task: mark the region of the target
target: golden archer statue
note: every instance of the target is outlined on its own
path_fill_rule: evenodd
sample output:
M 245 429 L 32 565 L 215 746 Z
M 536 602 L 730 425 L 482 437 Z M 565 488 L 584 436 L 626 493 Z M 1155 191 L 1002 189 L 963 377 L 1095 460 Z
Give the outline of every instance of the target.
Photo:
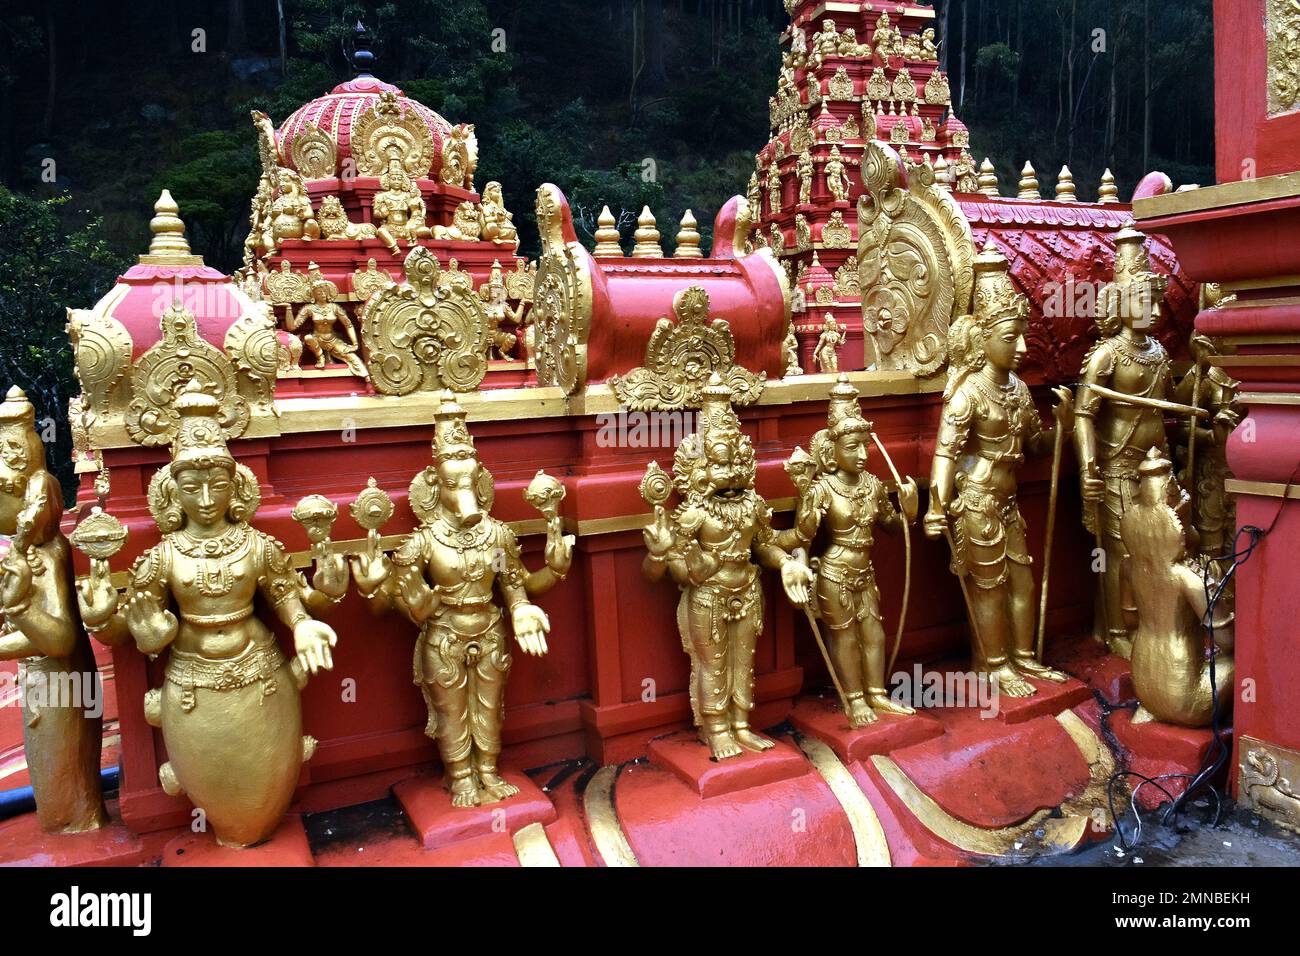
M 64 509 L 59 482 L 46 470 L 44 446 L 35 429 L 34 410 L 23 391 L 14 386 L 0 405 L 0 533 L 10 537 L 9 551 L 0 562 L 0 601 L 3 605 L 4 631 L 0 636 L 0 660 L 20 660 L 19 683 L 25 753 L 40 827 L 47 832 L 76 833 L 100 828 L 107 820 L 99 778 L 103 712 L 94 713 L 103 694 L 90 643 L 81 627 L 75 604 L 70 549 L 58 526 Z
M 82 618 L 91 634 L 113 647 L 133 638 L 140 651 L 153 656 L 169 650 L 164 685 L 145 694 L 145 716 L 151 725 L 161 727 L 168 757 L 158 772 L 165 792 L 188 795 L 224 846 L 248 846 L 267 840 L 277 829 L 299 780 L 301 764 L 314 752 L 315 739 L 303 735 L 300 693 L 310 674 L 331 669 L 335 631 L 310 616 L 303 604 L 300 579 L 281 543 L 249 525 L 261 499 L 254 473 L 231 457 L 219 422 L 220 402 L 192 380 L 175 400 L 180 419 L 170 465 L 160 468 L 149 485 L 148 502 L 163 539 L 135 562 L 125 605 L 121 607 L 102 556 L 90 551 L 93 572 L 78 592 Z M 254 600 L 260 594 L 293 636 L 297 656 L 287 662 L 271 630 L 255 615 Z
M 763 596 L 758 565 L 780 570 L 787 595 L 798 607 L 807 603 L 812 574 L 806 565 L 779 547 L 770 520 L 770 507 L 754 490 L 756 464 L 752 442 L 742 431 L 731 404 L 732 393 L 715 372 L 702 390 L 699 436 L 687 436 L 676 449 L 672 479 L 653 461 L 642 483 L 642 495 L 655 511 L 655 523 L 643 530 L 648 553 L 642 568 L 651 581 L 660 580 L 667 571 L 682 592 L 677 616 L 683 647 L 691 657 L 690 697 L 695 724 L 716 761 L 775 746 L 750 728 L 749 717 L 754 704 L 754 653 L 763 625 Z M 674 485 L 683 502 L 670 517 L 664 508 Z
M 886 686 L 886 639 L 871 554 L 874 528 L 897 529 L 916 518 L 918 498 L 915 483 L 909 479 L 898 488 L 901 512 L 894 509 L 884 483 L 866 471 L 872 425 L 862 417 L 857 391 L 843 374 L 831 391 L 827 428 L 816 433 L 811 440 L 811 461 L 799 448 L 786 467 L 799 490 L 794 531 L 800 546 L 809 547 L 823 526 L 828 530 L 828 544 L 820 559 L 815 587 L 817 614 L 830 630 L 829 654 L 852 728 L 876 722 L 878 713 L 911 714 L 915 711 L 890 699 Z
M 354 579 L 377 613 L 396 607 L 420 628 L 413 673 L 428 706 L 427 734 L 436 740 L 453 806 L 462 807 L 498 802 L 519 792 L 502 778 L 499 768 L 506 684 L 512 663 L 506 620 L 493 595 L 498 590 L 509 612 L 509 626 L 521 651 L 534 656 L 546 655 L 550 623 L 546 613 L 529 599 L 550 591 L 567 574 L 572 558 L 573 537 L 563 535 L 558 506 L 565 492 L 560 484 L 539 471 L 524 497 L 547 516 L 546 567 L 531 574 L 523 564 L 520 547 L 510 527 L 489 515 L 493 502 L 492 475 L 479 463 L 464 410 L 447 391 L 435 416 L 432 465 L 414 478 L 409 501 L 421 523 L 389 560 L 379 549 L 375 535 L 369 550 L 353 560 Z M 362 496 L 384 494 L 372 486 Z
M 1035 589 L 1024 521 L 1019 511 L 1017 471 L 1027 456 L 1054 453 L 1054 484 L 1061 440 L 1072 427 L 1073 401 L 1068 388 L 1056 389 L 1056 430 L 1044 430 L 1027 385 L 1016 374 L 1026 352 L 1028 300 L 1014 288 L 1005 259 L 990 246 L 975 259 L 974 314 L 959 317 L 949 334 L 950 369 L 932 471 L 930 503 L 924 529 L 931 538 L 947 537 L 953 556 L 952 570 L 961 581 L 974 640 L 973 667 L 997 680 L 1001 693 L 1023 698 L 1037 693 L 1025 676 L 1063 682 L 1066 676 L 1044 665 L 1035 644 Z

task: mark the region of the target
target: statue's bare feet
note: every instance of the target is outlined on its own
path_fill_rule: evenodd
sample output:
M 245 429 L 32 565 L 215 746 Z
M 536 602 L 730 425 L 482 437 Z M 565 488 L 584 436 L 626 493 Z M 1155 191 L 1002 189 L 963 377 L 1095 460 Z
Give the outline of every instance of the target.
M 743 752 L 736 739 L 729 731 L 717 731 L 708 735 L 706 739 L 711 751 L 712 759 L 718 761 L 741 755 Z
M 875 712 L 898 715 L 912 715 L 916 713 L 915 709 L 894 700 L 888 694 L 882 693 L 870 694 L 868 699 Z
M 998 668 L 990 673 L 990 678 L 998 684 L 999 692 L 1013 698 L 1026 698 L 1037 694 L 1036 689 L 1024 679 L 1016 669 L 1008 663 Z
M 453 807 L 463 808 L 477 806 L 482 803 L 479 789 L 473 777 L 467 777 L 452 781 L 449 788 Z
M 858 729 L 875 722 L 879 719 L 876 713 L 863 697 L 849 699 L 848 704 L 849 708 L 847 715 L 851 729 Z
M 760 752 L 771 749 L 775 746 L 774 742 L 760 736 L 747 727 L 736 727 L 734 731 L 735 738 L 742 747 L 751 751 Z
M 1051 668 L 1039 662 L 1034 658 L 1017 658 L 1014 663 L 1014 667 L 1025 675 L 1039 679 L 1061 683 L 1068 681 L 1069 675 Z
M 1107 643 L 1109 651 L 1114 655 L 1126 660 L 1130 659 L 1132 650 L 1132 641 L 1125 633 L 1112 633 L 1108 636 Z
M 486 798 L 483 802 L 495 802 L 507 799 L 519 793 L 519 788 L 505 781 L 499 775 L 492 771 L 484 771 L 480 770 L 479 774 L 483 793 Z

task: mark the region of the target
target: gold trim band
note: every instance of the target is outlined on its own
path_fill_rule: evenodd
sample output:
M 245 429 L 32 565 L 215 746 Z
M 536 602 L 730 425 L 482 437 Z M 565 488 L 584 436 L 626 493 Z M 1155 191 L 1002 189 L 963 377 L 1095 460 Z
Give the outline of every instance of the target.
M 815 738 L 802 736 L 797 738 L 797 742 L 817 772 L 825 781 L 847 816 L 853 833 L 858 867 L 891 867 L 892 863 L 889 846 L 882 826 L 873 806 L 849 771 L 830 747 Z
M 544 827 L 540 822 L 534 822 L 516 832 L 511 836 L 521 867 L 554 868 L 562 866 L 549 840 Z
M 602 768 L 590 779 L 583 796 L 583 803 L 589 831 L 596 848 L 607 867 L 640 867 L 639 863 L 626 837 L 619 821 L 614 800 L 614 787 L 619 768 L 611 764 Z

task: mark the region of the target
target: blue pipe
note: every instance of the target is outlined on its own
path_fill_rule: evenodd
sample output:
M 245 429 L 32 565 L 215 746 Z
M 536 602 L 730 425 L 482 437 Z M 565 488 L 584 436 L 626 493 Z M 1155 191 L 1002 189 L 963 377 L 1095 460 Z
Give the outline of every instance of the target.
M 32 786 L 28 786 L 0 792 L 0 821 L 25 813 L 34 811 L 36 806 Z M 120 775 L 120 768 L 115 766 L 100 770 L 101 786 L 104 792 L 116 791 L 119 785 Z

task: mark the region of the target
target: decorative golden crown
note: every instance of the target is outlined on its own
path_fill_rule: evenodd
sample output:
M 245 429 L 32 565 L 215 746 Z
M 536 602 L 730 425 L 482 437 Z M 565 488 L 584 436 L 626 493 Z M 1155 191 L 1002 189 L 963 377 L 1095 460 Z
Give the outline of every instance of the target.
M 859 403 L 859 394 L 856 388 L 849 383 L 847 374 L 841 372 L 836 383 L 831 389 L 827 420 L 831 439 L 834 440 L 845 434 L 852 432 L 871 432 L 873 425 L 863 417 Z
M 975 278 L 974 315 L 977 322 L 986 329 L 1004 321 L 1028 319 L 1029 311 L 1029 299 L 1017 290 L 1010 276 L 1008 262 L 990 240 L 974 261 Z
M 466 411 L 456 400 L 454 393 L 446 391 L 442 394 L 439 407 L 434 416 L 435 422 L 433 443 L 434 459 L 440 461 L 452 457 L 458 457 L 467 451 L 473 454 L 474 444 L 466 423 Z
M 221 408 L 220 402 L 202 382 L 192 378 L 176 397 L 175 406 L 180 422 L 173 444 L 172 465 L 173 474 L 179 470 L 178 466 L 189 465 L 203 466 L 220 462 L 234 462 L 233 457 L 229 451 L 219 419 Z
M 24 424 L 34 427 L 34 408 L 21 388 L 15 385 L 9 389 L 4 400 L 0 405 L 0 424 Z

